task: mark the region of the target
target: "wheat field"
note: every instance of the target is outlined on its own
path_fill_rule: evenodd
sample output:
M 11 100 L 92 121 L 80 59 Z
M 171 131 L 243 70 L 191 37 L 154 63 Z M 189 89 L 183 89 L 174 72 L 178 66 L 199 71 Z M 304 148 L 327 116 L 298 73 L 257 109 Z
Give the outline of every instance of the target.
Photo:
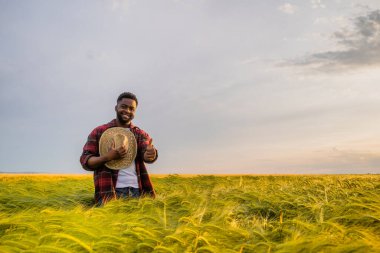
M 112 201 L 102 207 L 95 207 L 93 201 L 93 182 L 91 176 L 52 176 L 26 175 L 12 176 L 0 175 L 0 252 L 237 252 L 380 252 L 380 175 L 336 175 L 242 176 L 191 176 L 183 177 L 176 175 L 152 178 L 157 194 L 155 199 L 147 198 Z

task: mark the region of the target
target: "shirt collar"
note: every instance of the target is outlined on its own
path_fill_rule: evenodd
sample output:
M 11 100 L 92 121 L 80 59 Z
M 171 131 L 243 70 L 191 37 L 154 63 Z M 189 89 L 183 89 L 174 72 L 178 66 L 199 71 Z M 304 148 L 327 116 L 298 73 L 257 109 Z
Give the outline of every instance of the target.
M 111 120 L 108 124 L 108 127 L 116 127 L 116 119 Z M 135 128 L 135 126 L 131 121 L 130 125 L 130 129 Z

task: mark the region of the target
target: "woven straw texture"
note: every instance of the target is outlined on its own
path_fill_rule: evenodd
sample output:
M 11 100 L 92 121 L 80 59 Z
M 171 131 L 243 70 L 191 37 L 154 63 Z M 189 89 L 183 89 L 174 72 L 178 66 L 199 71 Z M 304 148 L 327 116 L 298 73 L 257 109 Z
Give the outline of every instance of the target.
M 137 151 L 137 145 L 135 137 L 133 133 L 128 129 L 120 127 L 113 127 L 106 130 L 102 135 L 99 142 L 99 151 L 101 156 L 106 154 L 110 150 L 114 143 L 116 149 L 124 145 L 127 150 L 127 155 L 123 158 L 115 160 L 110 161 L 105 164 L 110 169 L 118 170 L 129 167 L 136 157 Z

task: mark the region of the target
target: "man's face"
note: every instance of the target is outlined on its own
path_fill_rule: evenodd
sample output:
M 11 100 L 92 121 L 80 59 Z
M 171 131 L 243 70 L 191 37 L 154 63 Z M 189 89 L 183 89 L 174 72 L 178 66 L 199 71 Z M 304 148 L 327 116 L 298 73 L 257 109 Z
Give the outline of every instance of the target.
M 123 98 L 123 99 L 119 101 L 115 107 L 117 118 L 121 124 L 126 125 L 124 124 L 128 124 L 133 120 L 137 105 L 135 100 L 127 98 Z

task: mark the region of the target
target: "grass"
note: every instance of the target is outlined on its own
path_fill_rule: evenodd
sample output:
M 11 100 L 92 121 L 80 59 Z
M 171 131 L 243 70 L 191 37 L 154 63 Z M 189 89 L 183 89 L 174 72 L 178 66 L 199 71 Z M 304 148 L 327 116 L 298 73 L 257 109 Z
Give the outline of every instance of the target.
M 145 198 L 139 199 L 113 201 L 100 208 L 93 207 L 93 185 L 91 177 L 59 176 L 0 176 L 0 252 L 380 252 L 380 175 L 295 176 L 192 176 L 182 177 L 173 175 L 152 178 L 157 194 L 156 199 Z

